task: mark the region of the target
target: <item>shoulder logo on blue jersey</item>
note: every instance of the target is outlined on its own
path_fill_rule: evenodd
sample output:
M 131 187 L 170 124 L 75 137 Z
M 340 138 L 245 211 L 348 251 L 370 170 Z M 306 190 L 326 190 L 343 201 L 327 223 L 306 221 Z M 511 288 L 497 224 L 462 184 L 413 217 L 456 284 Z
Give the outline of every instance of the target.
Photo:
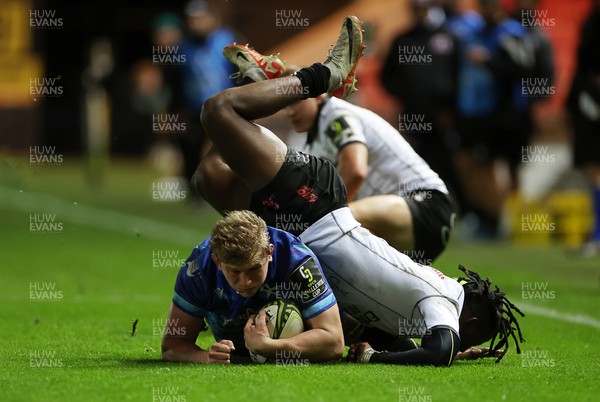
M 292 272 L 289 277 L 293 289 L 297 289 L 296 295 L 297 297 L 292 298 L 288 297 L 288 299 L 304 304 L 308 304 L 327 292 L 328 286 L 321 273 L 314 259 L 311 257 Z
M 186 273 L 188 277 L 193 277 L 195 272 L 199 270 L 199 266 L 197 260 L 193 260 L 186 263 L 187 267 Z

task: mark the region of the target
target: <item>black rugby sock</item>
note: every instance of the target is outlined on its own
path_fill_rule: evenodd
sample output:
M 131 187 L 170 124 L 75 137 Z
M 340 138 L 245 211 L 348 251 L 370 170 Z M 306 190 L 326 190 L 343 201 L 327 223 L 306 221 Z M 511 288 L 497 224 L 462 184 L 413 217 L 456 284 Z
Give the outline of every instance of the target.
M 304 88 L 309 89 L 303 93 L 305 94 L 303 99 L 316 97 L 326 92 L 327 90 L 329 79 L 331 75 L 330 69 L 320 63 L 315 63 L 309 67 L 303 68 L 295 73 L 294 73 L 300 80 Z

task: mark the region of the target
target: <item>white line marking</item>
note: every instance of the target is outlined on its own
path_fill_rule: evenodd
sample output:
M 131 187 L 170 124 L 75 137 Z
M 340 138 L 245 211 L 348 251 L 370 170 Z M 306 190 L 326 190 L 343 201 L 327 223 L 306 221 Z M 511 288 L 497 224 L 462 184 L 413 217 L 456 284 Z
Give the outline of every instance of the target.
M 595 328 L 600 328 L 600 321 L 597 320 L 591 317 L 579 314 L 573 314 L 561 312 L 556 310 L 526 303 L 519 303 L 518 307 L 522 309 L 526 314 L 530 314 L 540 316 L 551 318 L 567 322 L 579 324 Z
M 43 211 L 57 214 L 57 219 L 66 221 L 76 224 L 132 235 L 140 235 L 144 237 L 176 244 L 193 246 L 200 242 L 204 237 L 202 233 L 182 227 L 149 219 L 80 204 L 47 194 L 30 192 L 0 185 L 0 208 L 23 211 L 31 213 Z

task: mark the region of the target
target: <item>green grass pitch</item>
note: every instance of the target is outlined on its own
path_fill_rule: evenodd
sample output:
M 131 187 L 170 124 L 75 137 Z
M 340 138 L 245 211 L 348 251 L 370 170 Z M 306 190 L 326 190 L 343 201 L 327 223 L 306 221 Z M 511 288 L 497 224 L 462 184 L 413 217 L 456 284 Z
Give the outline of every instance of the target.
M 456 276 L 459 262 L 493 279 L 528 316 L 520 320 L 525 339 L 522 355 L 516 355 L 514 346 L 499 365 L 492 360 L 457 362 L 450 368 L 399 367 L 378 365 L 352 365 L 344 363 L 303 366 L 253 365 L 247 366 L 205 366 L 165 363 L 160 360 L 160 341 L 177 269 L 196 243 L 204 239 L 217 216 L 209 207 L 197 208 L 186 202 L 159 202 L 152 200 L 151 189 L 157 174 L 141 163 L 114 161 L 96 184 L 87 183 L 83 164 L 69 161 L 57 166 L 31 167 L 25 157 L 0 160 L 0 220 L 1 224 L 0 289 L 0 401 L 308 401 L 590 401 L 599 399 L 600 359 L 600 260 L 573 260 L 560 248 L 520 248 L 506 244 L 462 244 L 456 240 L 434 265 L 449 275 Z M 211 334 L 205 332 L 198 341 L 203 348 L 211 344 Z M 135 336 L 131 336 L 133 320 L 138 320 Z

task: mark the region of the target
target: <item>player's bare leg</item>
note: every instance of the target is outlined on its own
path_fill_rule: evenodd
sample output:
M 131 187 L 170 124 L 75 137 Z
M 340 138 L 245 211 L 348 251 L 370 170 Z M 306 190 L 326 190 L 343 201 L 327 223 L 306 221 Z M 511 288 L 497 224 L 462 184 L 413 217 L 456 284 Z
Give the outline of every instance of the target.
M 348 203 L 354 217 L 366 228 L 376 235 L 387 240 L 391 246 L 402 252 L 407 253 L 414 249 L 414 240 L 412 215 L 408 205 L 404 199 L 397 195 L 382 195 L 365 198 Z
M 279 170 L 283 162 L 277 155 L 285 155 L 287 147 L 279 138 L 250 121 L 270 115 L 299 99 L 292 96 L 279 96 L 280 88 L 285 88 L 286 93 L 292 94 L 296 93 L 301 94 L 303 90 L 301 81 L 295 77 L 286 78 L 260 82 L 237 88 L 233 88 L 222 92 L 208 99 L 204 105 L 202 112 L 202 124 L 216 147 L 229 166 L 252 191 L 257 191 L 271 181 Z
M 364 48 L 361 25 L 356 17 L 351 16 L 345 19 L 340 36 L 329 57 L 323 64 L 317 63 L 310 67 L 299 71 L 294 76 L 259 82 L 242 87 L 226 90 L 208 99 L 203 107 L 201 119 L 204 127 L 216 147 L 229 167 L 252 192 L 259 190 L 271 181 L 280 169 L 284 160 L 281 156 L 286 154 L 287 146 L 271 132 L 251 123 L 252 120 L 271 115 L 298 100 L 316 96 L 343 86 L 346 94 L 356 90 L 354 74 L 356 66 Z M 214 181 L 202 177 L 203 183 L 195 183 L 200 189 Z M 213 204 L 218 210 L 222 207 Z

